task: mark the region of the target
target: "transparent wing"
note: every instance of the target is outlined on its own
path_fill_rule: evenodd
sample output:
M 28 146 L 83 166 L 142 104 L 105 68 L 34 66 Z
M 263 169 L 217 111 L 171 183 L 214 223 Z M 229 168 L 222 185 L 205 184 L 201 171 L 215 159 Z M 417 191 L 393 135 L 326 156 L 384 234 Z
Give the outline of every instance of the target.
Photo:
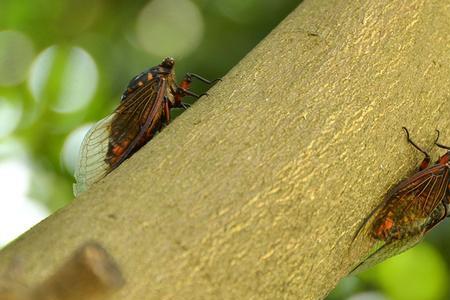
M 73 187 L 75 197 L 89 188 L 88 187 L 102 178 L 110 172 L 110 165 L 104 161 L 108 151 L 110 131 L 111 131 L 111 123 L 114 117 L 114 114 L 111 115 L 106 117 L 98 122 L 89 130 L 84 139 L 81 146 L 75 172 L 75 178 L 76 182 Z
M 137 150 L 142 144 L 146 142 L 146 136 L 149 140 L 152 135 L 149 134 L 160 128 L 161 117 L 163 116 L 163 101 L 167 86 L 165 80 L 157 78 L 147 83 L 143 87 L 130 94 L 126 100 L 122 102 L 113 114 L 101 120 L 92 127 L 85 137 L 81 146 L 80 154 L 75 173 L 76 182 L 74 185 L 74 192 L 75 196 L 86 190 L 94 183 L 98 181 L 114 169 Z

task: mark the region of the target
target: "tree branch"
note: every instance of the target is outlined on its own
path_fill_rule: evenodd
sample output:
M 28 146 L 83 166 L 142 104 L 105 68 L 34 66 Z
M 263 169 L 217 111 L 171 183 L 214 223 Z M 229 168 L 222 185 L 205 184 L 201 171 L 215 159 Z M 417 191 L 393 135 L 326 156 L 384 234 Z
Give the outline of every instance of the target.
M 407 145 L 401 126 L 408 127 L 416 142 L 431 149 L 435 127 L 441 130 L 443 142 L 448 142 L 450 119 L 450 6 L 442 1 L 411 0 L 352 1 L 306 0 L 209 92 L 210 96 L 200 100 L 140 151 L 87 193 L 31 230 L 0 253 L 0 267 L 6 265 L 14 254 L 24 255 L 32 263 L 28 271 L 29 282 L 37 281 L 49 274 L 70 249 L 88 239 L 96 239 L 106 246 L 121 265 L 127 284 L 113 299 L 208 299 L 289 298 L 316 299 L 324 297 L 358 260 L 363 250 L 349 258 L 347 254 L 350 241 L 358 225 L 381 200 L 388 189 L 416 167 L 422 155 Z

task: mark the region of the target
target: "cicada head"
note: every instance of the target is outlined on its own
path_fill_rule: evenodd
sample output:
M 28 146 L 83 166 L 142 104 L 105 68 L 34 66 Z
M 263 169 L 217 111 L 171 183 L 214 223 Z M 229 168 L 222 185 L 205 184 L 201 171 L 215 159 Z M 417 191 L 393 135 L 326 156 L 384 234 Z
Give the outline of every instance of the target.
M 159 65 L 162 67 L 168 69 L 172 69 L 174 67 L 175 61 L 173 58 L 169 57 L 168 57 L 163 60 L 163 62 Z

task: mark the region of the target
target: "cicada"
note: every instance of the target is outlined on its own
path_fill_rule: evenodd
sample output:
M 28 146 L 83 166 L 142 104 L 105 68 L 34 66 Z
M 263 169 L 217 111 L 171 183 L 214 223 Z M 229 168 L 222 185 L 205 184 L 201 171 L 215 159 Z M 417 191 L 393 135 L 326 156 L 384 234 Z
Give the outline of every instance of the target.
M 408 142 L 426 156 L 420 165 L 419 170 L 410 177 L 401 181 L 386 195 L 384 202 L 371 212 L 369 216 L 361 225 L 355 237 L 363 233 L 371 239 L 375 245 L 365 260 L 354 269 L 358 271 L 365 269 L 387 258 L 400 253 L 417 244 L 426 233 L 448 216 L 448 209 L 450 202 L 450 147 L 438 143 L 439 131 L 435 142 L 436 146 L 448 150 L 434 164 L 430 165 L 430 158 L 429 154 L 416 145 L 410 138 L 408 130 L 404 128 Z
M 162 63 L 139 74 L 131 80 L 122 95 L 120 104 L 113 113 L 96 123 L 87 133 L 82 143 L 78 162 L 75 172 L 74 194 L 77 195 L 112 171 L 149 141 L 159 131 L 170 123 L 170 109 L 179 107 L 185 109 L 189 106 L 181 101 L 184 96 L 191 96 L 197 98 L 202 96 L 189 91 L 191 83 L 194 78 L 211 85 L 218 80 L 210 81 L 196 74 L 188 73 L 178 86 L 176 82 L 174 68 L 175 61 L 169 57 L 164 59 Z

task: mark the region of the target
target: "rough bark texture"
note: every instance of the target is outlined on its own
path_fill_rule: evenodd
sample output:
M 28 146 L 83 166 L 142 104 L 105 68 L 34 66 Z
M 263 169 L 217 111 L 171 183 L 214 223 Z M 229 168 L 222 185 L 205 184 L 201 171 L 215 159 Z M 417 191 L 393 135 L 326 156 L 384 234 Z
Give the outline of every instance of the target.
M 122 267 L 127 284 L 113 299 L 319 299 L 325 296 L 348 271 L 358 258 L 347 256 L 350 241 L 359 223 L 382 199 L 387 190 L 417 166 L 422 156 L 406 143 L 401 126 L 407 126 L 418 144 L 431 148 L 435 128 L 441 129 L 443 143 L 450 144 L 450 5 L 448 1 L 412 0 L 350 1 L 306 0 L 209 92 L 210 96 L 200 100 L 140 151 L 87 193 L 28 232 L 0 253 L 0 267 L 5 266 L 15 253 L 26 260 L 27 282 L 42 280 L 76 247 L 88 239 L 95 239 L 103 243 Z

